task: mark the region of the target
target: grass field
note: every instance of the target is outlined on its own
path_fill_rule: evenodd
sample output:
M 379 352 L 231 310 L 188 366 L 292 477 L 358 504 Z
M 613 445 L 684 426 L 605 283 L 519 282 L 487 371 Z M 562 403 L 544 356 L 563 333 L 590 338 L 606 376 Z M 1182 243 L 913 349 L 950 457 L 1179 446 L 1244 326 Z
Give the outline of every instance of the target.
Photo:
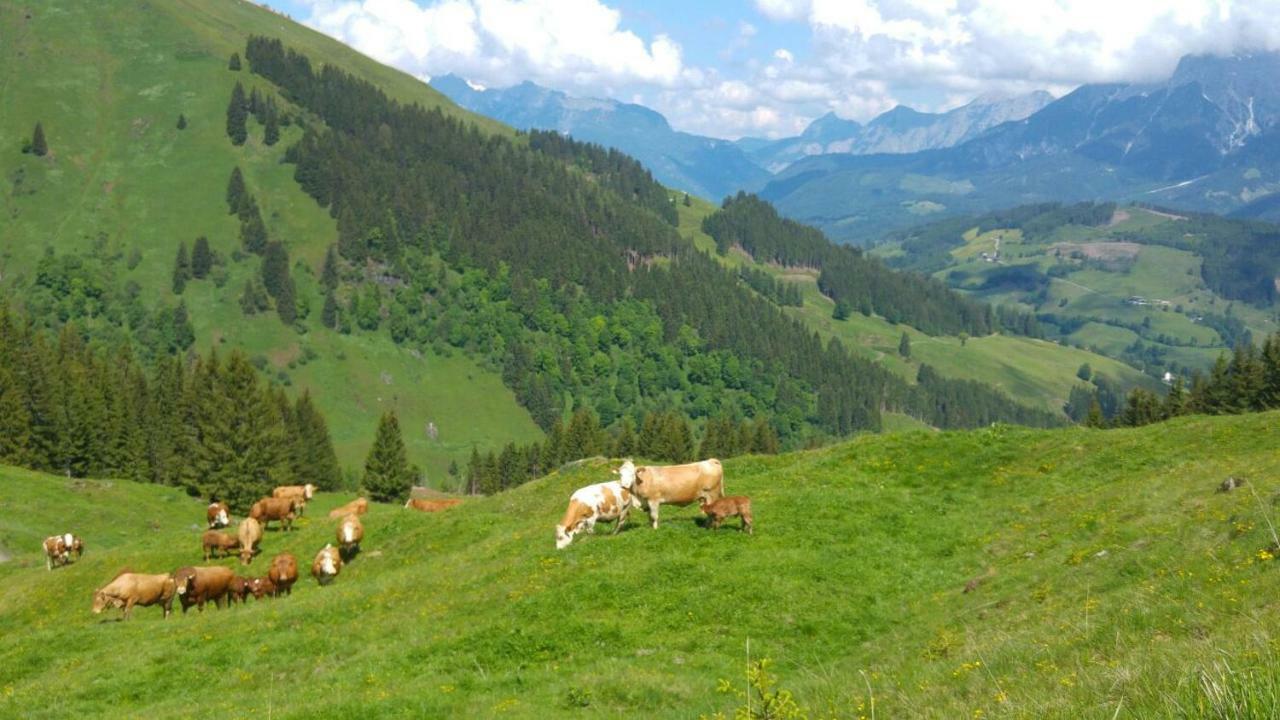
M 271 376 L 286 372 L 294 388 L 310 387 L 330 423 L 341 462 L 352 469 L 362 464 L 381 412 L 394 406 L 401 414 L 411 460 L 426 468 L 431 484 L 443 483 L 450 460 L 464 463 L 473 445 L 487 450 L 507 441 L 527 442 L 542 435 L 497 376 L 462 357 L 417 356 L 395 346 L 385 333 L 343 337 L 324 329 L 318 320 L 323 301 L 316 283 L 325 250 L 337 237 L 334 219 L 300 190 L 283 158 L 285 149 L 301 135 L 299 127 L 283 127 L 280 142 L 270 148 L 262 143 L 262 128 L 250 119 L 248 142 L 237 149 L 225 134 L 225 109 L 235 82 L 265 90 L 268 86 L 246 69 L 233 73 L 226 68 L 231 52 L 242 52 L 249 33 L 276 36 L 322 63 L 332 63 L 373 82 L 394 97 L 465 117 L 488 132 L 511 133 L 510 129 L 457 108 L 421 81 L 370 60 L 337 42 L 249 2 L 201 0 L 149 3 L 121 0 L 86 3 L 58 1 L 0 5 L 0 172 L 6 180 L 0 198 L 0 286 L 21 287 L 46 249 L 86 253 L 103 237 L 106 253 L 123 258 L 138 250 L 142 258 L 134 269 L 115 263 L 119 283 L 137 282 L 146 304 L 178 301 L 169 288 L 178 245 L 205 234 L 214 250 L 227 260 L 225 285 L 192 280 L 184 293 L 201 352 L 235 346 L 272 360 Z M 235 263 L 230 257 L 239 244 L 237 219 L 228 213 L 224 198 L 229 174 L 238 165 L 261 208 L 271 236 L 288 246 L 302 301 L 311 308 L 305 336 L 281 324 L 274 314 L 244 318 L 237 301 L 246 280 L 258 272 L 257 257 Z M 18 152 L 37 120 L 43 124 L 51 152 L 44 159 Z M 430 442 L 420 430 L 431 420 L 441 428 L 440 442 Z M 288 367 L 306 347 L 317 355 L 302 367 Z M 175 128 L 180 112 L 189 122 L 185 130 Z
M 1280 414 L 1223 418 L 1192 417 L 1134 430 L 1024 430 L 1002 427 L 970 432 L 912 432 L 863 438 L 817 451 L 726 461 L 726 489 L 754 497 L 757 534 L 702 529 L 695 510 L 666 508 L 657 532 L 635 521 L 616 538 L 601 532 L 557 553 L 551 533 L 571 489 L 607 476 L 607 462 L 595 461 L 435 516 L 375 504 L 366 517 L 364 552 L 326 589 L 304 577 L 292 597 L 162 620 L 157 608 L 140 608 L 128 624 L 89 613 L 91 593 L 123 567 L 159 572 L 197 561 L 202 504 L 173 490 L 116 481 L 80 481 L 0 468 L 0 543 L 13 558 L 0 566 L 0 713 L 8 717 L 445 717 L 691 717 L 734 709 L 735 697 L 716 688 L 742 689 L 747 640 L 754 658 L 769 657 L 780 680 L 815 717 L 867 718 L 873 698 L 877 717 L 1054 718 L 1270 717 L 1278 710 L 1274 623 L 1280 581 L 1269 552 L 1279 469 Z M 292 550 L 305 565 L 335 530 L 323 512 L 348 497 L 322 494 L 293 533 L 268 532 L 254 574 L 278 551 Z M 37 548 L 41 537 L 69 529 L 85 537 L 88 549 L 81 562 L 47 573 Z M 1266 705 L 1252 713 L 1215 715 L 1201 686 L 1205 678 Z M 1227 475 L 1249 478 L 1251 487 L 1225 495 L 1214 490 Z

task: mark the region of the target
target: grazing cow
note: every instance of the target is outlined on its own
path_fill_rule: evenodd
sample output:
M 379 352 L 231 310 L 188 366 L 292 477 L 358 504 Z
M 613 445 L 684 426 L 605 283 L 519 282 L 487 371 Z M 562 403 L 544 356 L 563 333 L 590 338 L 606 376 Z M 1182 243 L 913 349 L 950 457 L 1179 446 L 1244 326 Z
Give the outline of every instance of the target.
M 135 605 L 147 606 L 161 604 L 165 619 L 171 614 L 172 602 L 176 587 L 173 577 L 167 574 L 137 574 L 122 570 L 111 582 L 94 593 L 93 610 L 94 614 L 99 614 L 108 607 L 122 608 L 124 620 L 128 620 Z
M 753 534 L 753 524 L 750 498 L 745 496 L 724 496 L 712 502 L 702 501 L 700 508 L 709 518 L 709 525 L 711 529 L 718 529 L 724 520 L 736 516 L 742 517 L 742 529 L 749 534 Z
M 631 460 L 626 460 L 615 473 L 619 475 L 621 484 L 635 494 L 648 512 L 652 527 L 656 529 L 658 525 L 660 507 L 663 503 L 684 506 L 694 502 L 713 501 L 723 496 L 723 472 L 720 461 L 715 458 L 683 465 L 661 466 L 635 466 Z
M 294 500 L 297 513 L 300 517 L 304 512 L 306 502 L 312 499 L 316 489 L 313 484 L 308 483 L 304 485 L 281 486 L 274 488 L 272 495 L 275 498 L 286 498 Z
M 220 552 L 223 557 L 229 555 L 231 551 L 240 549 L 241 542 L 238 538 L 227 533 L 215 530 L 209 530 L 202 534 L 202 544 L 204 555 L 204 560 L 208 561 L 211 557 L 217 557 Z
M 243 519 L 238 528 L 238 542 L 240 549 L 240 559 L 242 564 L 249 565 L 257 551 L 257 546 L 263 535 L 263 529 L 258 520 L 252 517 Z
M 411 508 L 424 512 L 435 512 L 447 509 L 463 503 L 462 499 L 455 498 L 440 500 L 431 500 L 410 498 L 404 506 L 406 509 Z
M 56 566 L 68 565 L 71 561 L 71 553 L 75 553 L 78 560 L 83 553 L 83 541 L 78 537 L 70 533 L 66 533 L 62 535 L 50 536 L 43 541 L 43 547 L 46 558 L 47 567 L 50 571 Z
M 185 615 L 190 606 L 196 605 L 201 613 L 206 602 L 213 601 L 218 608 L 222 608 L 234 577 L 233 571 L 227 567 L 214 566 L 194 567 L 189 566 L 177 569 L 173 574 L 176 592 Z
M 358 516 L 353 514 L 344 517 L 337 531 L 337 538 L 340 548 L 340 552 L 344 560 L 349 562 L 359 550 L 359 546 L 364 534 L 363 526 Z
M 291 553 L 281 553 L 272 559 L 267 576 L 275 588 L 276 594 L 282 592 L 287 595 L 291 595 L 291 588 L 298 578 L 297 561 Z
M 272 580 L 268 577 L 254 577 L 249 580 L 249 588 L 255 599 L 259 600 L 266 596 L 275 597 L 278 591 Z
M 617 520 L 612 534 L 617 534 L 625 523 L 631 508 L 640 506 L 635 496 L 618 481 L 610 481 L 582 487 L 573 493 L 561 523 L 556 526 L 556 549 L 563 549 L 571 543 L 575 535 L 584 529 L 589 533 L 594 533 L 595 522 L 602 520 Z
M 230 521 L 229 508 L 227 504 L 222 502 L 211 502 L 207 508 L 206 514 L 209 528 L 213 529 L 230 526 Z
M 237 575 L 232 579 L 228 589 L 227 597 L 229 606 L 236 602 L 245 603 L 250 592 L 252 578 Z
M 343 563 L 341 556 L 338 550 L 334 548 L 329 543 L 324 548 L 316 554 L 311 571 L 319 585 L 327 585 L 338 575 L 341 570 Z
M 358 498 L 350 502 L 332 510 L 328 513 L 328 517 L 332 519 L 339 519 L 351 514 L 360 515 L 367 513 L 368 500 L 364 498 Z
M 263 498 L 252 505 L 250 512 L 250 517 L 261 522 L 264 530 L 268 528 L 271 521 L 275 520 L 279 521 L 283 530 L 288 531 L 295 517 L 295 502 L 287 498 Z

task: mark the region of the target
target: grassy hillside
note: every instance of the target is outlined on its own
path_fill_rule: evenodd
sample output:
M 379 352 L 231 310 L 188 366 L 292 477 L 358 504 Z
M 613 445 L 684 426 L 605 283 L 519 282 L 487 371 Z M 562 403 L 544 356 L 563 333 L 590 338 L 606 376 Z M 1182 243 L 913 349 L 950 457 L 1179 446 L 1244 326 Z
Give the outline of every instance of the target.
M 45 248 L 109 258 L 120 285 L 136 282 L 146 303 L 178 301 L 169 289 L 177 245 L 206 234 L 213 249 L 227 259 L 225 282 L 192 281 L 184 294 L 197 332 L 197 347 L 238 346 L 271 362 L 270 375 L 313 390 L 332 427 L 343 464 L 360 464 L 382 409 L 397 407 L 407 428 L 422 428 L 431 420 L 441 428 L 440 443 L 431 443 L 422 432 L 406 433 L 411 459 L 427 468 L 433 482 L 441 481 L 450 459 L 464 460 L 473 444 L 538 438 L 538 430 L 495 375 L 462 358 L 414 357 L 384 336 L 338 337 L 318 322 L 322 301 L 315 282 L 325 251 L 337 236 L 335 221 L 296 185 L 282 155 L 302 132 L 297 126 L 283 128 L 279 144 L 264 146 L 261 126 L 251 120 L 249 141 L 235 148 L 225 133 L 225 111 L 233 84 L 264 88 L 261 78 L 226 69 L 231 52 L 243 52 L 248 34 L 275 35 L 322 63 L 332 63 L 373 82 L 394 97 L 468 118 L 488 132 L 511 133 L 499 124 L 458 109 L 424 83 L 373 61 L 332 40 L 250 2 L 201 0 L 154 3 L 127 0 L 87 3 L 60 1 L 0 5 L 0 133 L 0 172 L 6 180 L 0 198 L 0 290 L 26 287 Z M 239 165 L 261 207 L 271 237 L 284 241 L 295 263 L 301 299 L 311 309 L 305 336 L 284 327 L 273 314 L 244 318 L 237 301 L 246 280 L 258 271 L 258 259 L 230 260 L 239 245 L 237 218 L 228 214 L 224 195 L 231 169 Z M 18 152 L 37 120 L 43 124 L 50 152 L 42 158 Z M 464 402 L 456 395 L 461 385 L 475 390 Z M 185 130 L 175 127 L 180 112 L 189 122 Z M 300 370 L 295 359 L 306 354 L 308 363 Z M 139 252 L 136 268 L 124 260 Z
M 303 580 L 290 598 L 163 620 L 156 609 L 140 609 L 128 624 L 91 616 L 90 593 L 122 566 L 160 572 L 197 560 L 201 505 L 165 489 L 114 482 L 81 482 L 0 468 L 0 541 L 14 556 L 0 571 L 0 715 L 190 717 L 192 688 L 200 688 L 200 712 L 229 716 L 616 716 L 687 717 L 733 709 L 734 697 L 716 687 L 742 688 L 747 640 L 753 658 L 765 656 L 804 706 L 841 717 L 877 716 L 1075 718 L 1197 717 L 1199 674 L 1228 688 L 1242 683 L 1273 703 L 1250 716 L 1271 716 L 1279 687 L 1270 621 L 1280 584 L 1268 552 L 1279 462 L 1280 414 L 1189 419 L 1133 430 L 989 430 L 864 437 L 839 446 L 775 457 L 745 457 L 725 463 L 727 489 L 755 499 L 757 534 L 703 530 L 692 509 L 666 509 L 659 531 L 633 524 L 617 537 L 591 536 L 557 553 L 551 533 L 571 489 L 606 477 L 608 465 L 595 461 L 435 516 L 375 505 L 366 517 L 365 552 L 327 589 Z M 265 556 L 288 548 L 307 560 L 334 532 L 322 513 L 346 497 L 322 496 L 293 534 L 267 533 Z M 89 552 L 71 567 L 47 573 L 36 550 L 40 537 L 68 528 L 85 535 Z M 1221 495 L 1214 490 L 1229 475 L 1249 478 L 1252 488 Z M 982 576 L 974 592 L 962 593 L 967 580 Z
M 878 362 L 908 380 L 914 381 L 920 364 L 925 362 L 947 377 L 980 381 L 998 388 L 1027 405 L 1059 413 L 1073 386 L 1082 384 L 1075 374 L 1082 364 L 1088 363 L 1094 371 L 1126 387 L 1156 384 L 1149 378 L 1127 364 L 1090 351 L 1025 337 L 996 334 L 964 340 L 951 336 L 930 336 L 903 325 L 894 325 L 879 317 L 854 313 L 845 322 L 832 319 L 835 303 L 817 289 L 817 272 L 755 263 L 749 255 L 733 249 L 721 259 L 726 265 L 737 267 L 745 265 L 762 269 L 781 279 L 801 285 L 805 305 L 800 308 L 786 308 L 786 312 L 802 320 L 826 337 L 836 337 L 853 351 Z M 714 252 L 715 240 L 701 231 L 701 221 L 718 207 L 695 197 L 687 207 L 678 203 L 681 234 L 691 238 L 703 251 Z M 912 357 L 904 360 L 897 352 L 902 333 L 911 337 Z

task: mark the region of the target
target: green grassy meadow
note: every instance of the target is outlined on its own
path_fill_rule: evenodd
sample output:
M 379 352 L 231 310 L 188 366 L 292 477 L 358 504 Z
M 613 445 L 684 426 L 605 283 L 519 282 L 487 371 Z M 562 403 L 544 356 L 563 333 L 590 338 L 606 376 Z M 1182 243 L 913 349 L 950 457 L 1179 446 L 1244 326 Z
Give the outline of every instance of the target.
M 225 109 L 235 82 L 266 91 L 268 85 L 247 70 L 228 71 L 230 53 L 243 52 L 246 38 L 253 33 L 276 36 L 321 62 L 332 63 L 373 82 L 394 97 L 459 115 L 488 132 L 510 134 L 510 128 L 459 109 L 423 82 L 378 63 L 329 38 L 249 2 L 200 0 L 152 3 L 123 0 L 88 3 L 60 1 L 0 5 L 0 172 L 6 180 L 0 195 L 0 288 L 27 283 L 45 249 L 116 257 L 111 270 L 120 284 L 136 282 L 147 305 L 178 301 L 170 286 L 177 245 L 204 234 L 226 262 L 226 281 L 191 280 L 184 293 L 201 352 L 237 347 L 270 361 L 266 374 L 296 390 L 309 387 L 328 419 L 341 463 L 348 468 L 361 467 L 381 412 L 394 407 L 401 415 L 410 459 L 424 468 L 432 485 L 447 486 L 450 460 L 464 464 L 473 446 L 495 448 L 508 441 L 528 442 L 542 435 L 496 374 L 461 356 L 416 355 L 395 345 L 384 332 L 342 336 L 324 328 L 318 320 L 323 300 L 317 281 L 326 248 L 338 238 L 334 220 L 297 186 L 283 153 L 303 132 L 298 126 L 282 127 L 280 143 L 266 147 L 261 125 L 250 119 L 248 141 L 237 149 L 225 134 Z M 304 335 L 284 326 L 272 312 L 245 318 L 237 302 L 246 281 L 258 272 L 258 258 L 234 261 L 239 225 L 224 201 L 229 174 L 236 165 L 243 169 L 248 190 L 256 196 L 271 237 L 283 241 L 290 252 L 301 303 L 309 309 Z M 51 151 L 44 159 L 18 152 L 37 120 L 42 122 Z M 433 420 L 442 431 L 434 442 L 421 430 Z M 130 270 L 123 261 L 136 250 L 141 260 Z M 316 355 L 299 364 L 300 353 L 309 348 Z M 189 124 L 183 131 L 175 127 L 180 112 Z
M 139 608 L 128 624 L 90 614 L 91 594 L 122 567 L 161 572 L 198 561 L 203 505 L 175 490 L 116 481 L 78 481 L 0 468 L 0 543 L 12 557 L 0 569 L 0 715 L 11 717 L 483 717 L 694 717 L 732 711 L 744 680 L 747 640 L 753 658 L 769 657 L 780 681 L 814 717 L 871 717 L 902 717 L 1117 718 L 1273 716 L 1277 709 L 1274 616 L 1280 582 L 1270 551 L 1280 468 L 1280 414 L 1189 418 L 1133 430 L 1025 430 L 999 426 L 980 431 L 867 436 L 821 450 L 726 461 L 726 490 L 754 498 L 757 534 L 702 529 L 696 510 L 667 508 L 656 532 L 635 519 L 616 537 L 602 530 L 557 553 L 551 532 L 572 489 L 608 476 L 609 461 L 588 461 L 516 489 L 431 515 L 376 504 L 365 517 L 365 550 L 329 588 L 302 578 L 291 597 L 163 620 L 157 608 Z M 304 566 L 335 531 L 324 512 L 349 497 L 322 494 L 293 533 L 268 532 L 251 572 L 260 575 L 272 554 L 289 549 Z M 46 572 L 37 545 L 45 535 L 69 530 L 84 536 L 85 558 L 67 568 Z M 1214 715 L 1204 683 L 1262 704 L 1255 713 Z M 1226 476 L 1246 477 L 1252 485 L 1227 495 L 1214 492 Z

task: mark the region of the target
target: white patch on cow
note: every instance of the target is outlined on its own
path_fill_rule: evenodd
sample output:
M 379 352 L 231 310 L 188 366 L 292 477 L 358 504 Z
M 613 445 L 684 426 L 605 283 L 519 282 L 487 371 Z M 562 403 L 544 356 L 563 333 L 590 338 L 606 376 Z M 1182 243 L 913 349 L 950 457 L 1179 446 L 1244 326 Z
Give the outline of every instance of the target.
M 559 550 L 563 549 L 571 543 L 573 539 L 573 532 L 567 532 L 563 526 L 557 525 L 556 528 L 556 549 Z
M 226 510 L 220 508 L 218 513 L 217 518 L 218 523 L 224 526 L 229 525 L 229 519 Z
M 619 483 L 621 487 L 626 488 L 630 490 L 634 484 L 636 475 L 636 467 L 632 460 L 628 459 L 618 468 L 617 473 L 619 476 Z
M 315 486 L 309 483 L 304 486 L 304 496 L 306 500 L 310 500 L 313 498 L 315 490 Z
M 66 533 L 62 537 L 65 547 L 69 549 L 73 543 L 73 537 L 71 533 Z
M 346 524 L 343 528 L 343 532 L 344 542 L 349 544 L 354 542 L 354 527 L 350 524 Z

